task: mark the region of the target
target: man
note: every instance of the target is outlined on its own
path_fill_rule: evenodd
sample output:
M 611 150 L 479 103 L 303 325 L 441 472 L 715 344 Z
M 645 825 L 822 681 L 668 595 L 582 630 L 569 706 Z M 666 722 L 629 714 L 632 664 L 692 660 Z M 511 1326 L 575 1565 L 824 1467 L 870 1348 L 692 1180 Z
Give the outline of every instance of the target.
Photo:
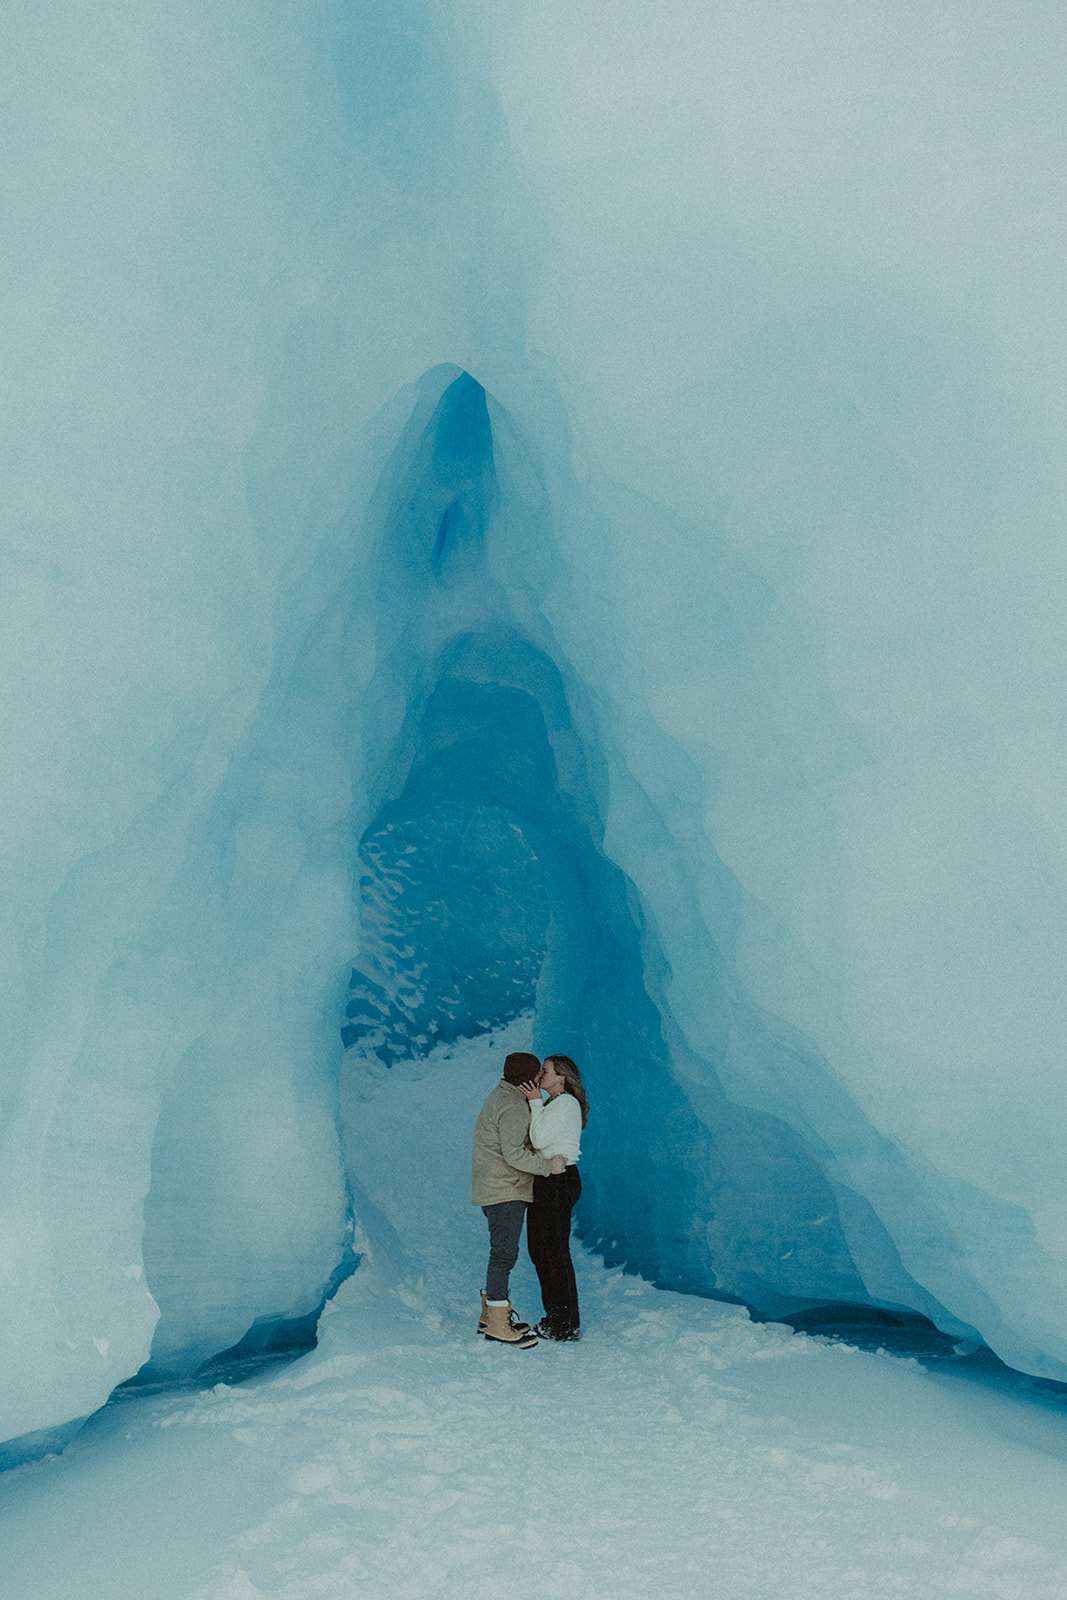
M 515 1320 L 508 1295 L 509 1274 L 516 1261 L 527 1206 L 533 1197 L 533 1178 L 561 1171 L 566 1163 L 562 1155 L 547 1159 L 533 1152 L 526 1140 L 530 1116 L 529 1105 L 518 1085 L 535 1082 L 541 1070 L 537 1056 L 519 1051 L 505 1057 L 504 1074 L 481 1108 L 475 1127 L 473 1157 L 472 1203 L 481 1206 L 489 1224 L 490 1249 L 486 1285 L 482 1295 L 482 1319 L 478 1328 L 487 1338 L 525 1349 L 539 1342 L 527 1324 Z

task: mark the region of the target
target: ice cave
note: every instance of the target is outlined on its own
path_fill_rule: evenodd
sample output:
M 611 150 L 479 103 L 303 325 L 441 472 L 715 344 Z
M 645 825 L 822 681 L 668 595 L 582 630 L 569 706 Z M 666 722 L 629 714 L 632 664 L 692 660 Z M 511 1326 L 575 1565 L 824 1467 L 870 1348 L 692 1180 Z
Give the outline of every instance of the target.
M 303 1348 L 374 1223 L 339 1131 L 338 1091 L 353 1051 L 389 1063 L 534 1016 L 533 1048 L 579 1058 L 597 1103 L 577 1232 L 611 1267 L 778 1322 L 840 1307 L 912 1320 L 1045 1381 L 1067 1383 L 1063 741 L 1064 92 L 1062 23 L 1040 6 L 955 6 L 737 5 L 291 0 L 86 9 L 65 1 L 9 16 L 3 315 L 9 330 L 4 561 L 3 1074 L 0 1084 L 0 1418 L 5 1466 L 58 1447 L 122 1385 L 183 1379 L 240 1350 Z

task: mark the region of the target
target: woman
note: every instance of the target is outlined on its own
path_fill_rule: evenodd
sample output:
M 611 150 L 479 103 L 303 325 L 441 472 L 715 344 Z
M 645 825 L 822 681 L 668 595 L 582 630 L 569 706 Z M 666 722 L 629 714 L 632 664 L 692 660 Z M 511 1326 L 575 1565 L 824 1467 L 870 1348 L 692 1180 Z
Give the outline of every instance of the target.
M 531 1105 L 529 1140 L 535 1150 L 544 1157 L 562 1156 L 566 1163 L 563 1172 L 533 1179 L 533 1200 L 527 1210 L 527 1240 L 529 1253 L 538 1275 L 545 1314 L 535 1331 L 539 1338 L 570 1341 L 579 1338 L 579 1310 L 576 1284 L 569 1246 L 571 1212 L 582 1191 L 579 1173 L 580 1137 L 588 1119 L 588 1103 L 577 1066 L 570 1057 L 558 1055 L 546 1057 L 537 1079 L 520 1087 Z M 542 1103 L 542 1090 L 548 1094 L 548 1103 Z

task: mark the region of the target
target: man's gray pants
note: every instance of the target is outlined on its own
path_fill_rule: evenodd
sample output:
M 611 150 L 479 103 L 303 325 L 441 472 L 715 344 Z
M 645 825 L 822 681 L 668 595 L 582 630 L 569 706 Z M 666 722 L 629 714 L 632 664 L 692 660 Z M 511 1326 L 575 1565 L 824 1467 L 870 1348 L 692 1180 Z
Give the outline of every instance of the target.
M 486 1296 L 489 1301 L 505 1301 L 509 1298 L 508 1291 L 509 1274 L 518 1257 L 519 1246 L 527 1205 L 525 1201 L 509 1201 L 481 1207 L 489 1226 L 490 1250 L 486 1282 Z

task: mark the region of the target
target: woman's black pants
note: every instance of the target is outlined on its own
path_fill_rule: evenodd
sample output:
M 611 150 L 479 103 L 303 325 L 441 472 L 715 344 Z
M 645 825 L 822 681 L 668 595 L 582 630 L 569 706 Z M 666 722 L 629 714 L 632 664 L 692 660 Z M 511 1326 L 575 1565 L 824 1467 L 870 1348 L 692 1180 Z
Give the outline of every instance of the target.
M 527 1241 L 529 1254 L 539 1278 L 546 1323 L 553 1334 L 577 1331 L 579 1327 L 579 1310 L 577 1290 L 569 1244 L 572 1210 L 581 1193 L 581 1182 L 577 1166 L 569 1166 L 561 1174 L 534 1178 L 534 1194 L 527 1215 Z

